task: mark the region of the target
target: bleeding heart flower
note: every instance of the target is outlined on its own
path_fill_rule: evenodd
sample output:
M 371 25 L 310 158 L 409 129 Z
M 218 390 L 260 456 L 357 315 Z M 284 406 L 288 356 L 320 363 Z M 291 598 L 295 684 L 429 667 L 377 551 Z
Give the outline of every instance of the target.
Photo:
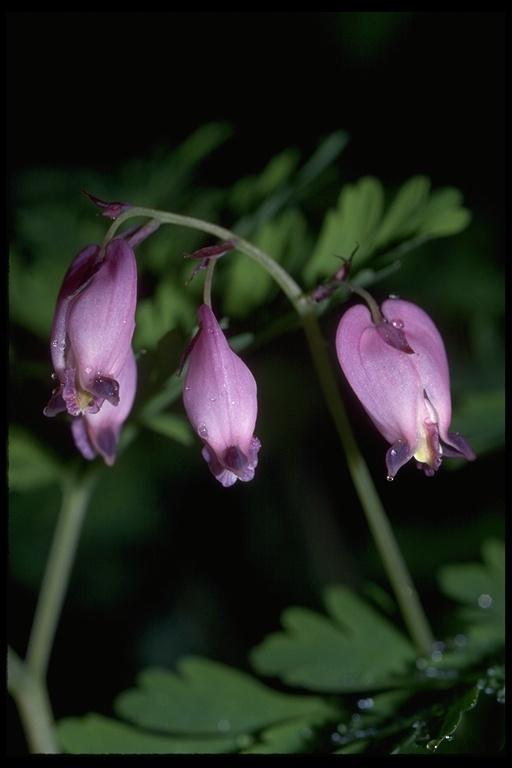
M 199 330 L 187 352 L 188 366 L 183 389 L 184 406 L 191 424 L 204 443 L 202 454 L 215 477 L 226 487 L 231 486 L 238 479 L 245 482 L 253 479 L 257 464 L 260 441 L 253 435 L 257 414 L 257 388 L 255 380 L 248 368 L 230 347 L 222 330 L 209 305 L 202 305 L 199 310 Z
M 404 300 L 390 299 L 382 304 L 381 322 L 375 322 L 366 306 L 356 305 L 347 310 L 340 320 L 336 336 L 336 346 L 339 362 L 350 385 L 380 432 L 391 445 L 386 454 L 388 479 L 393 479 L 399 469 L 413 457 L 427 476 L 432 476 L 439 467 L 443 456 L 464 458 L 471 461 L 475 459 L 475 454 L 462 436 L 448 433 L 451 419 L 451 404 L 449 371 L 445 348 L 439 332 L 430 317 L 418 306 Z
M 137 295 L 137 269 L 133 247 L 125 239 L 114 239 L 107 244 L 103 258 L 99 246 L 91 245 L 82 250 L 74 259 L 65 276 L 58 296 L 51 334 L 51 352 L 55 375 L 59 383 L 43 413 L 49 417 L 65 411 L 80 421 L 72 423 L 72 430 L 78 447 L 88 459 L 100 452 L 107 464 L 113 464 L 119 431 L 130 410 L 135 395 L 136 375 L 131 344 L 135 326 L 135 314 Z M 93 421 L 90 417 L 102 413 L 101 417 Z M 86 449 L 87 440 L 93 448 Z
M 130 351 L 135 324 L 134 320 L 137 294 L 137 270 L 133 248 L 122 239 L 115 239 L 107 245 L 104 259 L 98 260 L 100 249 L 97 245 L 88 246 L 77 255 L 65 276 L 58 298 L 51 336 L 51 352 L 55 373 L 60 383 L 44 412 L 49 417 L 66 410 L 73 416 L 97 412 L 105 400 L 116 406 L 119 401 L 120 393 L 117 379 Z

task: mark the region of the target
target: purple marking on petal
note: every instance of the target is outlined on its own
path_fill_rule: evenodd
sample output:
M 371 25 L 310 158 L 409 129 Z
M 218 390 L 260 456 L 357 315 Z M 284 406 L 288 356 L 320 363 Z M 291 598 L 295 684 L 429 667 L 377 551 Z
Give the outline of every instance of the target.
M 67 407 L 62 395 L 62 386 L 60 386 L 53 390 L 50 400 L 47 406 L 43 409 L 43 414 L 48 417 L 53 417 L 67 410 Z
M 98 376 L 92 381 L 90 387 L 90 392 L 98 398 L 106 400 L 114 406 L 117 406 L 119 402 L 119 384 L 117 380 L 107 377 Z
M 94 402 L 84 415 L 73 420 L 71 426 L 76 445 L 84 457 L 89 460 L 100 454 L 108 467 L 115 463 L 117 444 L 123 423 L 129 415 L 135 398 L 137 381 L 137 368 L 134 354 L 131 349 L 119 377 L 119 385 L 120 397 L 118 406 L 114 406 L 107 400 L 103 401 L 100 409 Z
M 62 391 L 62 396 L 69 414 L 73 416 L 81 416 L 82 410 L 78 401 L 78 396 L 75 379 L 75 369 L 68 368 L 64 372 Z
M 77 448 L 85 459 L 90 460 L 94 459 L 96 455 L 96 451 L 93 446 L 89 438 L 86 421 L 84 416 L 79 416 L 71 421 L 71 429 L 75 444 Z
M 403 330 L 398 326 L 385 320 L 385 321 L 376 325 L 376 329 L 383 340 L 390 346 L 398 350 L 407 354 L 414 354 L 414 350 L 410 346 Z
M 229 446 L 224 452 L 222 459 L 225 466 L 236 474 L 243 470 L 247 467 L 248 461 L 244 453 L 236 446 Z
M 82 276 L 80 284 L 73 293 L 65 297 L 66 301 L 70 301 L 80 294 L 84 290 L 85 290 L 102 267 L 104 263 L 98 261 L 88 267 Z
M 412 458 L 413 454 L 409 446 L 406 442 L 399 442 L 390 447 L 386 454 L 386 463 L 388 474 L 388 479 L 393 479 L 397 473 L 399 469 L 403 466 Z
M 231 487 L 238 479 L 237 475 L 224 467 L 218 459 L 215 453 L 207 443 L 202 447 L 202 455 L 207 463 L 210 470 L 217 480 L 225 487 Z
M 448 440 L 443 440 L 442 443 L 443 454 L 448 457 L 457 458 L 464 458 L 469 461 L 472 461 L 476 459 L 476 455 L 466 440 L 459 433 L 449 433 L 447 436 Z
M 115 461 L 117 444 L 119 433 L 118 429 L 109 425 L 98 431 L 96 438 L 96 450 L 102 455 L 107 466 L 112 466 Z

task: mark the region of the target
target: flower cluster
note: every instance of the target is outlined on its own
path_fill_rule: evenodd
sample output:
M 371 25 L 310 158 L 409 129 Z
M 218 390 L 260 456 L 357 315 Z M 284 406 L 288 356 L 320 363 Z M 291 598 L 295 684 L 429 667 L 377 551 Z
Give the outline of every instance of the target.
M 51 337 L 51 353 L 56 378 L 59 383 L 43 413 L 49 417 L 65 411 L 73 417 L 71 428 L 76 445 L 86 459 L 101 455 L 108 466 L 114 463 L 121 429 L 133 405 L 137 381 L 137 368 L 132 346 L 137 295 L 137 269 L 133 247 L 159 225 L 154 221 L 108 242 L 104 249 L 92 244 L 78 254 L 66 274 L 58 296 Z M 388 299 L 380 309 L 366 291 L 357 289 L 370 306 L 355 305 L 343 314 L 336 333 L 336 351 L 347 380 L 374 423 L 390 445 L 386 455 L 388 479 L 393 479 L 400 468 L 413 457 L 428 477 L 438 470 L 444 456 L 473 460 L 476 456 L 463 437 L 449 432 L 451 413 L 449 370 L 442 338 L 429 316 L 417 306 L 404 300 Z M 240 357 L 231 348 L 207 300 L 198 309 L 198 330 L 185 354 L 187 369 L 183 389 L 183 406 L 194 429 L 203 442 L 202 454 L 214 476 L 225 487 L 254 479 L 261 441 L 254 434 L 258 408 L 256 380 Z M 192 277 L 236 246 L 235 239 L 184 256 L 201 260 Z M 330 282 L 312 293 L 315 303 L 329 296 L 347 277 L 351 260 L 346 260 Z M 113 219 L 129 207 L 126 203 L 108 204 L 91 197 Z

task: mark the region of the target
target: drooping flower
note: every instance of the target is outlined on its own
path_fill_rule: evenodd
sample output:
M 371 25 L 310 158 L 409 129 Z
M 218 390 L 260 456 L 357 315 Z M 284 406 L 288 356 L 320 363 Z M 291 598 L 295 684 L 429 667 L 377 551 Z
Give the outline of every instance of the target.
M 350 385 L 378 429 L 391 446 L 386 453 L 388 479 L 393 479 L 400 468 L 414 457 L 418 467 L 431 477 L 439 469 L 443 456 L 475 460 L 475 454 L 462 436 L 448 432 L 451 419 L 451 400 L 448 362 L 442 337 L 430 317 L 419 307 L 412 303 L 397 299 L 388 299 L 381 305 L 382 321 L 375 323 L 366 305 L 354 305 L 342 316 L 336 333 L 336 346 L 339 362 Z
M 135 314 L 137 291 L 137 269 L 133 249 L 124 239 L 114 239 L 107 245 L 104 258 L 99 261 L 100 249 L 98 245 L 89 245 L 76 256 L 65 276 L 58 298 L 51 335 L 51 353 L 55 374 L 59 382 L 44 413 L 50 417 L 67 410 L 72 416 L 98 412 L 105 400 L 116 406 L 120 397 L 118 378 L 130 351 L 135 324 Z
M 102 259 L 101 248 L 96 245 L 87 246 L 74 259 L 65 276 L 58 296 L 51 334 L 51 353 L 57 385 L 43 414 L 50 417 L 66 411 L 74 418 L 72 429 L 76 444 L 87 459 L 100 452 L 108 465 L 113 464 L 119 431 L 132 406 L 136 384 L 136 373 L 131 344 L 135 326 L 135 314 L 137 294 L 137 270 L 133 246 L 123 238 L 109 241 Z
M 253 376 L 243 361 L 231 348 L 211 308 L 204 303 L 198 310 L 199 329 L 187 353 L 188 365 L 183 388 L 183 403 L 189 419 L 196 432 L 204 443 L 202 454 L 214 475 L 225 488 L 233 485 L 237 479 L 246 482 L 253 479 L 257 464 L 260 441 L 254 434 L 257 412 L 257 386 Z
M 115 462 L 117 446 L 122 427 L 131 410 L 136 393 L 137 377 L 137 368 L 134 353 L 130 350 L 122 370 L 118 376 L 118 383 L 121 394 L 117 407 L 106 400 L 99 411 L 95 413 L 87 412 L 74 418 L 70 425 L 76 446 L 87 460 L 91 460 L 100 454 L 108 466 L 112 466 Z

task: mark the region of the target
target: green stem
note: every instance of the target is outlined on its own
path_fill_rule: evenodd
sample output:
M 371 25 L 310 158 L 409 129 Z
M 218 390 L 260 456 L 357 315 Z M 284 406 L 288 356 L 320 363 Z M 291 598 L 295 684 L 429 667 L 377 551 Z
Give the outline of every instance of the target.
M 12 649 L 8 649 L 8 689 L 16 703 L 30 754 L 59 754 L 56 737 L 54 720 L 47 690 L 44 680 L 37 679 L 30 673 L 25 664 Z
M 273 278 L 294 305 L 301 316 L 307 309 L 307 301 L 301 289 L 293 279 L 274 259 L 251 243 L 239 237 L 229 230 L 214 224 L 195 218 L 158 210 L 140 207 L 133 207 L 124 212 L 113 222 L 108 231 L 104 242 L 108 242 L 114 237 L 117 230 L 126 220 L 138 216 L 148 217 L 161 222 L 194 229 L 208 233 L 224 241 L 235 240 L 237 249 L 258 262 Z
M 213 277 L 213 272 L 215 267 L 216 261 L 212 259 L 207 265 L 204 285 L 203 294 L 203 302 L 211 308 L 212 304 L 211 290 Z
M 85 514 L 91 495 L 95 473 L 85 473 L 80 479 L 73 475 L 68 477 L 64 490 L 61 508 L 42 584 L 27 650 L 26 663 L 32 675 L 41 678 L 46 678 L 51 651 L 62 608 L 66 593 Z
M 256 261 L 271 275 L 289 299 L 302 320 L 312 357 L 324 396 L 345 451 L 350 473 L 368 522 L 369 526 L 409 632 L 419 652 L 430 658 L 434 638 L 422 608 L 410 575 L 376 490 L 371 476 L 354 438 L 319 326 L 316 308 L 289 274 L 271 257 L 248 241 L 238 237 L 231 231 L 201 220 L 172 213 L 142 208 L 132 208 L 122 214 L 111 227 L 106 239 L 113 237 L 116 230 L 127 219 L 134 216 L 145 216 L 162 222 L 189 227 L 206 232 L 226 241 L 235 240 L 237 249 Z
M 73 474 L 66 478 L 61 507 L 39 596 L 24 663 L 14 654 L 10 654 L 9 684 L 11 692 L 16 701 L 24 727 L 30 751 L 34 753 L 58 753 L 53 716 L 46 686 L 46 679 L 50 657 L 67 589 L 85 514 L 90 498 L 96 473 L 90 472 L 79 478 Z
M 354 437 L 339 390 L 339 384 L 335 378 L 316 314 L 312 311 L 302 317 L 307 339 L 325 399 L 344 448 L 350 473 L 378 551 L 393 589 L 405 623 L 419 653 L 430 659 L 434 638 L 420 602 L 411 577 L 375 487 L 370 473 Z

